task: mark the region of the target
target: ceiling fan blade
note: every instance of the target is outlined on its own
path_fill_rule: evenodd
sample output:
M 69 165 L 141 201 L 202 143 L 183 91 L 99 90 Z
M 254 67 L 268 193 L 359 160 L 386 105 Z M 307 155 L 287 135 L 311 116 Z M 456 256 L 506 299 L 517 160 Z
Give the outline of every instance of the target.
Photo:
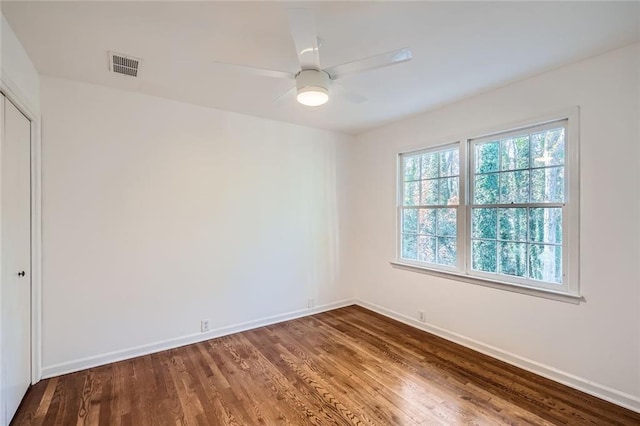
M 411 60 L 412 57 L 411 50 L 407 48 L 403 48 L 378 55 L 331 67 L 324 70 L 329 74 L 332 80 L 338 79 L 350 74 L 366 71 L 391 65 Z
M 214 62 L 214 66 L 219 69 L 223 69 L 232 72 L 241 72 L 247 74 L 251 74 L 257 76 L 285 79 L 295 79 L 295 74 L 289 72 L 262 68 L 249 66 L 226 63 L 218 62 Z
M 336 92 L 336 95 L 345 99 L 351 103 L 356 104 L 361 104 L 369 100 L 363 96 L 358 93 L 346 88 L 346 87 L 341 84 L 333 82 L 332 86 L 332 90 Z
M 290 29 L 296 50 L 299 62 L 302 70 L 309 69 L 313 69 L 320 70 L 320 66 L 316 25 L 314 12 L 310 9 L 301 9 L 289 9 L 288 13 Z
M 295 93 L 296 87 L 297 86 L 294 86 L 289 89 L 288 89 L 276 98 L 274 99 L 274 103 L 282 100 L 293 95 Z

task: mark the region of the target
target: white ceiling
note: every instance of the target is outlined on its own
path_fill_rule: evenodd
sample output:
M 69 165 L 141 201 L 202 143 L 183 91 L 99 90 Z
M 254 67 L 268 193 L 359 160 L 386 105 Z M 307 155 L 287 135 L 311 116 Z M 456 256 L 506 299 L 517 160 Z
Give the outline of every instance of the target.
M 325 106 L 314 108 L 300 106 L 293 97 L 273 101 L 293 84 L 288 81 L 235 73 L 215 66 L 214 62 L 226 62 L 296 72 L 298 68 L 295 50 L 289 33 L 286 11 L 293 3 L 275 2 L 25 2 L 2 1 L 2 11 L 41 74 L 61 77 L 304 125 L 356 133 L 587 57 L 640 40 L 640 2 L 334 2 L 304 3 L 316 11 L 318 34 L 323 41 L 320 52 L 321 66 L 326 67 L 408 46 L 413 50 L 413 61 L 344 78 L 341 83 L 370 100 L 361 104 L 350 103 L 336 93 Z M 144 62 L 138 79 L 108 73 L 107 50 L 143 58 Z

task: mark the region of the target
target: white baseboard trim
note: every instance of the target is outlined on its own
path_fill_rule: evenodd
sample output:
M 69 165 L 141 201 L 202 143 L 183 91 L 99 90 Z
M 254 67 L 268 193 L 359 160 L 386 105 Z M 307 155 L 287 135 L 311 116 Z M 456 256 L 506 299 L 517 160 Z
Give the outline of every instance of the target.
M 406 315 L 393 311 L 372 303 L 357 299 L 356 304 L 370 310 L 403 323 L 438 336 L 520 368 L 562 384 L 623 407 L 640 413 L 640 398 L 557 369 L 517 355 L 478 341 L 427 323 L 423 323 Z
M 215 329 L 205 333 L 197 333 L 122 350 L 115 351 L 99 355 L 44 367 L 42 371 L 42 379 L 50 378 L 128 359 L 204 341 L 236 333 L 303 317 L 352 305 L 356 303 L 353 298 L 322 305 L 313 308 L 303 309 Z

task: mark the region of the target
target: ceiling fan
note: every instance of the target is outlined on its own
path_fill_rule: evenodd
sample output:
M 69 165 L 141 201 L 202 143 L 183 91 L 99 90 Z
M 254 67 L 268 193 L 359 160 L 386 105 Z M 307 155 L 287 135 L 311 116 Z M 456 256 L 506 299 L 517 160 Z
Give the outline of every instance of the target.
M 300 70 L 296 73 L 225 63 L 218 63 L 218 65 L 229 67 L 236 70 L 262 76 L 295 80 L 296 85 L 276 99 L 280 99 L 295 89 L 297 101 L 305 106 L 317 106 L 325 104 L 329 99 L 329 88 L 333 81 L 345 76 L 391 65 L 411 60 L 411 52 L 409 48 L 404 48 L 323 69 L 320 65 L 319 54 L 319 44 L 316 29 L 315 15 L 311 9 L 300 8 L 288 9 L 288 15 L 291 34 L 295 45 L 300 66 Z M 346 98 L 353 102 L 360 103 L 367 99 L 353 93 L 345 92 Z

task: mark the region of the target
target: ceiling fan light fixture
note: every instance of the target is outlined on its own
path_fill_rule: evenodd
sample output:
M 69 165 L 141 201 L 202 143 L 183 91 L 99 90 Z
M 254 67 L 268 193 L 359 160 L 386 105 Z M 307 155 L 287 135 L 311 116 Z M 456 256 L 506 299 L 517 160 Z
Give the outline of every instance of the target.
M 309 68 L 308 70 L 303 70 L 296 75 L 297 101 L 306 106 L 319 106 L 325 104 L 329 99 L 329 89 L 330 77 L 326 72 Z
M 317 86 L 309 86 L 302 89 L 298 89 L 297 96 L 297 101 L 302 104 L 306 106 L 319 106 L 325 104 L 329 99 L 328 90 L 325 88 Z

